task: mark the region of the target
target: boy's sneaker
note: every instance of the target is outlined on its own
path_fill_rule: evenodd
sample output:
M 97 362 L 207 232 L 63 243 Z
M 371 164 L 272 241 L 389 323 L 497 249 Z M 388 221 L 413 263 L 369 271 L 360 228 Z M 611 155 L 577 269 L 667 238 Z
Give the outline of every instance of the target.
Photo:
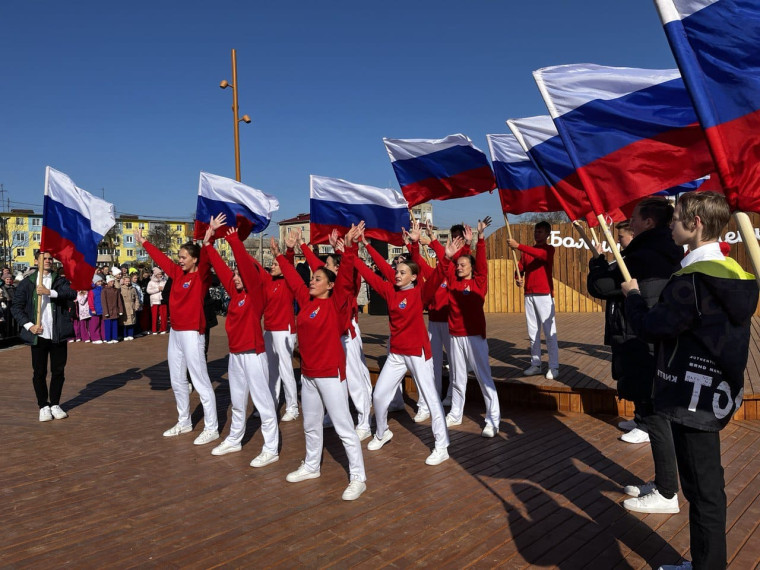
M 300 466 L 297 470 L 290 473 L 286 476 L 286 481 L 291 482 L 299 482 L 310 479 L 318 478 L 321 474 L 319 470 L 315 471 L 308 469 L 303 461 L 302 461 Z
M 531 376 L 540 375 L 542 374 L 542 370 L 541 366 L 534 366 L 532 364 L 529 368 L 525 369 L 523 375 L 526 376 Z
M 67 418 L 68 414 L 58 405 L 54 405 L 50 407 L 50 411 L 53 417 L 57 420 L 61 420 Z
M 638 426 L 637 422 L 633 419 L 629 420 L 625 420 L 618 423 L 618 428 L 627 432 L 634 429 L 638 427 Z
M 39 409 L 39 421 L 42 422 L 52 421 L 53 417 L 50 406 L 46 406 Z
M 92 341 L 92 344 L 103 344 L 103 341 L 101 340 L 95 340 L 97 341 Z
M 174 437 L 192 431 L 192 425 L 182 425 L 178 423 L 177 424 L 163 433 L 163 437 Z
M 212 449 L 211 454 L 215 456 L 220 456 L 232 453 L 241 451 L 242 447 L 241 443 L 233 444 L 226 440 L 225 439 L 222 443 Z
M 489 424 L 486 424 L 480 435 L 485 438 L 491 438 L 495 437 L 498 432 L 498 429 L 494 428 L 495 427 Z
M 461 419 L 457 420 L 453 418 L 449 413 L 445 418 L 446 422 L 446 426 L 449 427 L 461 425 L 462 421 Z
M 640 485 L 629 485 L 624 487 L 624 493 L 628 495 L 633 497 L 637 497 L 647 495 L 651 493 L 656 487 L 654 482 L 650 482 Z
M 196 445 L 204 445 L 213 441 L 219 438 L 219 434 L 217 430 L 204 429 L 199 436 L 192 442 Z
M 650 441 L 649 434 L 645 431 L 639 428 L 635 428 L 627 433 L 622 435 L 620 439 L 625 442 L 634 444 L 647 443 Z
M 357 427 L 355 431 L 359 439 L 360 442 L 365 440 L 369 438 L 373 434 L 368 430 L 362 429 Z
M 449 459 L 447 448 L 434 448 L 433 452 L 426 459 L 425 464 L 433 466 L 438 465 L 444 461 Z
M 427 420 L 430 418 L 430 414 L 428 411 L 424 410 L 419 410 L 414 417 L 413 420 L 415 423 L 419 423 Z
M 255 458 L 251 461 L 250 466 L 256 468 L 264 467 L 278 461 L 279 459 L 279 455 L 271 453 L 265 450 L 261 450 L 263 451 Z
M 390 429 L 386 429 L 386 430 L 382 438 L 378 438 L 376 434 L 373 439 L 367 444 L 367 449 L 371 451 L 375 451 L 380 449 L 388 442 L 393 438 L 393 434 Z
M 345 490 L 342 495 L 342 499 L 348 501 L 352 501 L 358 499 L 366 490 L 366 483 L 362 481 L 352 480 L 348 486 Z
M 557 368 L 552 368 L 547 371 L 545 378 L 548 380 L 554 380 L 559 378 L 559 369 Z
M 633 512 L 661 514 L 675 514 L 680 512 L 678 504 L 678 496 L 676 493 L 671 499 L 667 499 L 660 495 L 656 488 L 651 493 L 637 498 L 626 499 L 623 504 L 626 509 Z
M 281 418 L 281 421 L 286 422 L 295 421 L 298 417 L 298 411 L 290 411 L 290 410 L 285 412 Z

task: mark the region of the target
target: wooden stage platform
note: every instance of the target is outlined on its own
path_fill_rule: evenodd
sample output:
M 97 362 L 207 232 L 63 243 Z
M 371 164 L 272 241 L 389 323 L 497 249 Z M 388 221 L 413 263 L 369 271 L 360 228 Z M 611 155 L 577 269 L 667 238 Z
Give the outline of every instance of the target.
M 0 351 L 2 453 L 0 457 L 1 492 L 0 567 L 135 568 L 283 567 L 288 568 L 468 567 L 647 568 L 688 556 L 688 505 L 681 499 L 682 512 L 676 515 L 637 515 L 622 509 L 622 485 L 649 480 L 653 474 L 649 446 L 621 443 L 616 416 L 525 407 L 511 397 L 503 401 L 501 433 L 495 439 L 481 439 L 482 399 L 470 396 L 463 425 L 451 429 L 450 460 L 432 468 L 423 463 L 433 442 L 429 424 L 412 423 L 413 404 L 389 418 L 395 438 L 379 452 L 364 451 L 369 490 L 355 503 L 339 500 L 347 481 L 345 454 L 333 430 L 327 430 L 321 478 L 296 484 L 286 483 L 285 474 L 297 468 L 305 450 L 301 422 L 281 423 L 281 461 L 260 470 L 248 466 L 262 446 L 259 421 L 251 415 L 242 452 L 221 457 L 210 456 L 212 445 L 193 446 L 202 413 L 196 394 L 191 398 L 196 431 L 170 440 L 160 434 L 177 420 L 166 364 L 167 336 L 154 336 L 116 345 L 71 344 L 63 404 L 71 416 L 66 420 L 38 423 L 27 346 Z M 734 421 L 721 433 L 727 485 L 730 569 L 756 568 L 760 553 L 760 421 Z M 558 389 L 609 391 L 604 347 L 596 344 L 601 333 L 595 314 L 559 316 L 563 371 Z M 531 386 L 539 404 L 547 398 L 543 386 L 518 377 L 527 362 L 524 322 L 488 318 L 492 339 L 494 373 L 503 385 Z M 223 436 L 229 429 L 229 392 L 226 380 L 226 341 L 222 327 L 217 327 L 212 338 L 209 369 L 216 391 Z M 383 317 L 362 319 L 370 365 L 383 353 Z M 595 333 L 585 339 L 582 326 Z

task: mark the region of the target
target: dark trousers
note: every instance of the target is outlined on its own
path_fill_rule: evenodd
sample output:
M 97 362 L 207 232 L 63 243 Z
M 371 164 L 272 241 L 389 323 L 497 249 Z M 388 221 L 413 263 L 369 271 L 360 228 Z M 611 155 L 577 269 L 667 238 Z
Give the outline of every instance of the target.
M 59 405 L 63 386 L 65 380 L 64 371 L 67 360 L 67 340 L 56 344 L 50 340 L 38 337 L 37 344 L 31 346 L 33 373 L 33 384 L 39 408 L 51 405 Z M 51 378 L 49 393 L 46 381 L 48 369 L 48 357 L 50 362 Z
M 677 424 L 672 424 L 672 431 L 683 493 L 689 504 L 690 541 L 692 564 L 695 570 L 713 570 L 726 568 L 727 563 L 726 530 L 726 500 L 723 468 L 721 464 L 720 439 L 718 432 L 707 432 Z
M 656 413 L 651 400 L 636 402 L 636 408 L 649 435 L 652 454 L 655 471 L 655 477 L 654 482 L 659 493 L 669 500 L 677 493 L 679 487 L 677 461 L 670 421 Z

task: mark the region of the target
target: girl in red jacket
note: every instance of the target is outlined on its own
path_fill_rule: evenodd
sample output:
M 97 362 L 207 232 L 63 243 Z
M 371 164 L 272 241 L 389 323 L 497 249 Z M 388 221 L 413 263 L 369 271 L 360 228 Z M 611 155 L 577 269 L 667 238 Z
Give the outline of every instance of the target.
M 437 465 L 448 459 L 449 439 L 439 393 L 434 386 L 430 341 L 423 318 L 424 306 L 432 300 L 444 277 L 441 263 L 424 285 L 418 282 L 419 266 L 411 261 L 397 264 L 395 271 L 362 237 L 363 244 L 387 280 L 377 275 L 368 267 L 361 262 L 357 264 L 358 271 L 371 287 L 387 301 L 390 326 L 389 353 L 375 386 L 373 401 L 377 426 L 375 435 L 368 445 L 370 451 L 378 450 L 392 438 L 393 434 L 387 425 L 388 407 L 407 370 L 411 371 L 422 399 L 426 402 L 432 416 L 432 428 L 436 446 L 426 461 L 427 465 Z M 447 244 L 447 254 L 451 257 L 463 244 L 461 239 L 457 242 Z
M 249 393 L 260 416 L 264 445 L 260 454 L 249 463 L 253 467 L 262 467 L 278 461 L 279 433 L 275 405 L 269 386 L 267 358 L 261 328 L 261 318 L 263 310 L 263 300 L 259 273 L 252 263 L 235 229 L 230 229 L 225 237 L 232 250 L 240 272 L 234 273 L 226 264 L 211 243 L 215 231 L 224 225 L 226 217 L 223 213 L 216 217 L 212 217 L 203 244 L 212 265 L 221 283 L 230 297 L 225 325 L 230 350 L 228 372 L 232 412 L 230 431 L 226 439 L 212 450 L 212 455 L 223 455 L 241 450 L 241 443 L 246 427 L 246 415 Z
M 456 266 L 445 260 L 449 292 L 449 329 L 451 337 L 450 367 L 453 380 L 452 407 L 446 418 L 447 426 L 461 425 L 466 389 L 468 364 L 474 372 L 479 383 L 486 405 L 486 415 L 485 426 L 481 433 L 482 437 L 493 437 L 498 433 L 500 420 L 500 408 L 496 390 L 491 373 L 486 336 L 486 322 L 483 308 L 488 286 L 486 245 L 482 239 L 485 229 L 490 223 L 490 218 L 478 222 L 476 240 L 480 235 L 481 241 L 477 246 L 475 260 L 469 255 L 456 255 Z M 465 226 L 465 240 L 471 241 L 473 237 L 472 230 L 469 226 Z
M 189 371 L 193 386 L 198 392 L 204 411 L 204 430 L 193 442 L 197 445 L 207 444 L 219 438 L 215 396 L 208 373 L 204 355 L 205 341 L 205 318 L 202 303 L 210 284 L 210 266 L 207 255 L 196 244 L 188 243 L 181 247 L 178 255 L 179 263 L 175 263 L 155 246 L 144 239 L 141 229 L 135 229 L 134 234 L 136 240 L 173 281 L 169 302 L 171 317 L 171 327 L 168 350 L 168 361 L 172 387 L 175 396 L 178 414 L 178 423 L 164 433 L 164 437 L 172 437 L 192 431 L 189 400 L 189 385 L 185 373 Z
M 300 307 L 297 319 L 297 332 L 301 357 L 302 386 L 301 393 L 304 428 L 306 443 L 306 457 L 297 470 L 288 474 L 286 481 L 297 482 L 320 477 L 320 464 L 323 446 L 323 417 L 326 408 L 345 449 L 349 463 L 350 483 L 342 495 L 343 500 L 356 500 L 366 489 L 366 479 L 360 441 L 355 431 L 348 404 L 348 394 L 345 381 L 345 355 L 340 338 L 345 321 L 349 317 L 353 260 L 349 258 L 342 263 L 337 275 L 325 268 L 316 269 L 307 288 L 297 271 L 279 252 L 278 244 L 272 238 L 271 247 L 277 259 L 286 281 Z M 356 231 L 353 227 L 346 238 L 352 240 Z

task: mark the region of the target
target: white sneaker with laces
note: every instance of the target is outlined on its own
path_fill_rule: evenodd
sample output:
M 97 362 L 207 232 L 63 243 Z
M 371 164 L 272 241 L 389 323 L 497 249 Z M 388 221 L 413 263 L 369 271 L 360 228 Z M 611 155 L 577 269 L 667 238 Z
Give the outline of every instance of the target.
M 627 432 L 637 427 L 639 427 L 638 426 L 637 422 L 633 419 L 629 420 L 625 420 L 618 423 L 618 428 Z
M 428 411 L 424 410 L 419 410 L 415 416 L 414 415 L 413 421 L 416 423 L 420 423 L 425 421 L 429 419 L 430 418 L 430 414 Z
M 557 368 L 552 368 L 547 371 L 547 372 L 545 376 L 546 379 L 551 380 L 558 379 L 559 377 L 559 369 Z
M 281 421 L 286 422 L 295 421 L 298 417 L 298 411 L 291 411 L 289 410 L 285 412 L 281 418 Z
M 360 442 L 365 440 L 369 438 L 373 434 L 368 430 L 363 429 L 359 428 L 356 428 L 356 433 L 359 438 Z
M 376 451 L 380 449 L 388 442 L 393 438 L 393 432 L 387 428 L 382 438 L 378 438 L 376 433 L 371 441 L 367 444 L 367 449 L 371 451 Z
M 192 425 L 182 425 L 178 423 L 177 424 L 163 433 L 163 437 L 174 437 L 192 431 Z
M 436 448 L 432 452 L 426 459 L 425 464 L 433 466 L 438 465 L 445 461 L 449 459 L 447 448 Z
M 625 442 L 634 444 L 647 443 L 650 441 L 649 434 L 645 431 L 639 428 L 635 428 L 627 433 L 622 435 L 620 439 Z
M 219 438 L 219 434 L 217 430 L 204 429 L 194 441 L 193 443 L 196 445 L 204 445 Z
M 57 420 L 61 420 L 67 418 L 68 414 L 58 405 L 54 405 L 49 408 L 53 417 Z
M 255 458 L 251 461 L 250 466 L 256 468 L 260 468 L 271 464 L 279 460 L 279 455 L 277 454 L 271 453 L 265 450 L 261 450 L 263 451 Z
M 352 501 L 358 499 L 366 490 L 366 483 L 362 481 L 356 480 L 352 480 L 348 486 L 345 490 L 342 495 L 342 499 L 346 501 Z
M 495 437 L 498 432 L 498 429 L 494 428 L 495 427 L 489 424 L 486 424 L 481 433 L 481 436 L 485 438 L 491 438 Z
M 656 487 L 654 482 L 649 482 L 641 485 L 631 485 L 625 486 L 623 490 L 625 494 L 633 497 L 637 497 L 647 495 L 653 491 Z
M 299 482 L 310 479 L 318 478 L 321 474 L 319 470 L 315 471 L 308 469 L 303 461 L 302 461 L 300 466 L 297 470 L 290 473 L 286 476 L 286 481 L 291 482 Z
M 448 414 L 445 419 L 446 419 L 446 426 L 449 427 L 461 425 L 462 421 L 461 419 L 457 420 L 453 418 L 450 414 Z
M 212 449 L 211 454 L 215 456 L 220 456 L 232 453 L 241 451 L 242 447 L 240 443 L 235 444 L 231 443 L 227 440 L 225 440 L 217 446 Z
M 676 565 L 664 565 L 660 566 L 658 570 L 692 570 L 693 567 L 690 561 L 683 560 L 683 561 Z
M 622 504 L 626 509 L 633 512 L 661 514 L 675 514 L 680 512 L 678 501 L 678 496 L 676 493 L 671 499 L 667 499 L 660 495 L 656 488 L 651 493 L 637 498 L 626 499 Z
M 92 344 L 98 344 L 96 345 L 103 344 L 103 341 L 101 340 L 95 340 L 97 341 L 93 341 Z
M 541 366 L 537 366 L 531 365 L 529 368 L 525 369 L 523 375 L 526 376 L 531 376 L 540 375 L 542 374 L 542 370 Z
M 39 409 L 39 421 L 42 422 L 52 421 L 53 417 L 50 406 L 46 406 Z

